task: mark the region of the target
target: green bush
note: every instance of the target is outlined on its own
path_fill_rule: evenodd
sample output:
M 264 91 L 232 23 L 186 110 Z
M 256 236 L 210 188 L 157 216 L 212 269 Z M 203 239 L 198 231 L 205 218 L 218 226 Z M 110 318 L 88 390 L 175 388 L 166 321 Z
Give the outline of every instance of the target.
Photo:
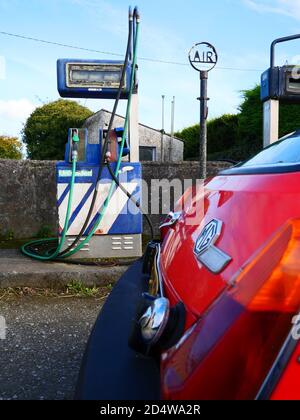
M 183 140 L 184 142 L 184 160 L 188 160 L 197 156 L 199 156 L 199 124 L 196 124 L 196 125 L 186 128 L 179 132 L 175 133 L 176 137 Z
M 238 117 L 239 116 L 235 115 L 226 114 L 222 116 L 209 121 L 207 127 L 207 133 L 208 137 L 207 150 L 208 155 L 214 153 L 235 148 L 238 144 Z
M 256 86 L 252 89 L 246 90 L 242 92 L 242 102 L 239 108 L 239 113 L 235 115 L 224 115 L 218 118 L 208 121 L 208 136 L 207 151 L 209 160 L 220 159 L 230 159 L 238 161 L 246 160 L 261 150 L 263 146 L 263 106 L 260 99 L 260 86 Z M 280 125 L 279 129 L 280 137 L 299 129 L 300 125 L 300 107 L 297 105 L 280 105 Z M 176 133 L 176 136 L 184 140 L 185 146 L 185 152 L 184 156 L 186 160 L 197 159 L 199 154 L 199 124 L 184 129 L 180 132 Z
M 208 156 L 217 153 L 221 153 L 225 150 L 228 150 L 236 146 L 238 139 L 238 116 L 235 115 L 226 114 L 218 118 L 208 121 L 207 127 L 208 137 L 207 150 Z M 199 155 L 199 124 L 186 128 L 181 131 L 176 133 L 175 136 L 183 140 L 184 140 L 184 159 L 188 160 L 197 159 Z
M 238 142 L 242 151 L 243 151 L 241 158 L 246 158 L 262 149 L 263 143 L 263 106 L 260 99 L 260 86 L 257 86 L 250 90 L 246 90 L 242 92 L 243 96 L 243 101 L 239 108 L 239 112 L 238 116 L 239 122 L 239 127 Z
M 68 129 L 73 127 L 80 128 L 88 117 L 92 115 L 92 111 L 87 108 L 80 105 L 74 101 L 60 99 L 37 108 L 33 112 L 27 120 L 22 133 L 23 142 L 27 145 L 28 159 L 49 160 L 62 160 L 64 156 L 65 145 L 68 137 Z

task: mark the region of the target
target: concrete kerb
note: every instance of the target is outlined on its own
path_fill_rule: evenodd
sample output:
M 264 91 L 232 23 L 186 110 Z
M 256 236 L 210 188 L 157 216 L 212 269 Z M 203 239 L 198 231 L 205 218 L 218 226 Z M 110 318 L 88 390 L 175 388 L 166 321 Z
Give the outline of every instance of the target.
M 116 282 L 127 269 L 127 265 L 97 266 L 93 266 L 77 265 L 53 262 L 41 262 L 25 257 L 17 250 L 0 250 L 0 289 L 9 288 L 24 287 L 57 289 L 66 286 L 72 282 L 79 282 L 86 287 L 97 286 L 105 286 Z

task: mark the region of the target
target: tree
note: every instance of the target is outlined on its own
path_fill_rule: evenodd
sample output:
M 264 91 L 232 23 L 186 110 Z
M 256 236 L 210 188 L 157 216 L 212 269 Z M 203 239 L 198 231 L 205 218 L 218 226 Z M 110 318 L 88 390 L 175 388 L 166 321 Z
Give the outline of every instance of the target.
M 0 158 L 7 159 L 20 159 L 22 158 L 22 154 L 21 149 L 22 149 L 22 145 L 18 138 L 14 137 L 4 136 L 0 136 Z
M 239 159 L 243 160 L 248 158 L 262 149 L 263 145 L 263 105 L 260 99 L 260 86 L 256 85 L 253 89 L 246 90 L 242 92 L 243 101 L 240 106 L 238 115 L 239 121 L 239 150 L 240 152 Z
M 209 158 L 217 157 L 219 155 L 225 157 L 226 153 L 237 144 L 238 138 L 238 116 L 235 115 L 226 114 L 222 116 L 209 121 L 207 126 L 208 136 L 207 150 Z M 186 128 L 181 131 L 176 133 L 175 136 L 183 140 L 184 140 L 184 158 L 188 160 L 197 159 L 199 155 L 199 124 Z
M 238 115 L 224 114 L 223 116 L 210 120 L 207 125 L 207 134 L 208 138 L 207 149 L 208 157 L 211 161 L 213 159 L 232 158 L 230 151 L 236 148 L 238 143 L 238 123 L 239 125 Z
M 254 88 L 243 92 L 243 101 L 239 108 L 240 113 L 238 114 L 239 120 L 239 131 L 240 159 L 246 159 L 261 150 L 263 146 L 263 106 L 260 99 L 260 85 Z M 300 125 L 300 109 L 299 105 L 287 105 L 280 104 L 280 115 L 279 138 L 299 129 Z
M 184 142 L 184 159 L 188 160 L 191 159 L 195 158 L 200 155 L 199 154 L 199 124 L 183 129 L 181 132 L 174 133 L 176 137 L 183 140 Z
M 87 108 L 80 105 L 74 101 L 60 99 L 37 108 L 33 112 L 27 120 L 22 133 L 23 142 L 27 145 L 27 151 L 29 159 L 46 160 L 59 160 L 63 159 L 65 146 L 68 136 L 68 129 L 73 127 L 80 128 L 86 119 L 92 115 L 92 111 Z
M 260 97 L 260 85 L 253 88 L 242 92 L 242 102 L 239 108 L 239 113 L 235 115 L 224 115 L 218 118 L 208 121 L 208 159 L 231 159 L 239 161 L 246 160 L 261 150 L 263 146 L 263 106 Z M 300 125 L 300 109 L 299 105 L 280 105 L 280 122 L 279 133 L 280 137 L 299 129 Z M 185 159 L 197 159 L 199 152 L 199 125 L 186 128 L 175 135 L 185 141 Z

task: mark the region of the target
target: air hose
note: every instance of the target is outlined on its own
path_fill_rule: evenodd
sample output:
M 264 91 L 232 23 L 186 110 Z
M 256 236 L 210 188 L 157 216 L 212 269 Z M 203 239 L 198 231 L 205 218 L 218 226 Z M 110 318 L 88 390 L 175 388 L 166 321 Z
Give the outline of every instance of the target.
M 66 235 L 68 230 L 72 204 L 74 188 L 76 172 L 77 162 L 77 151 L 73 151 L 72 156 L 72 172 L 70 184 L 70 189 L 67 208 L 66 216 L 63 230 L 59 243 L 57 238 L 44 239 L 32 241 L 26 244 L 21 247 L 22 252 L 26 255 L 40 260 L 53 260 L 58 256 L 65 241 Z M 43 245 L 47 247 L 46 251 L 43 255 L 38 252 L 39 245 Z M 77 143 L 78 139 L 77 136 L 74 136 L 73 141 Z M 56 240 L 58 243 L 56 249 L 54 243 Z
M 115 175 L 109 161 L 107 161 L 107 167 L 110 174 L 115 183 L 126 195 L 134 204 L 140 211 L 144 217 L 147 222 L 149 226 L 151 238 L 152 241 L 154 238 L 154 230 L 153 225 L 149 217 L 143 210 L 139 201 L 135 200 L 132 193 L 131 195 L 123 186 L 119 181 L 119 180 Z M 133 25 L 133 43 L 136 37 L 136 27 L 137 26 Z M 135 9 L 134 14 L 135 15 L 133 16 L 138 15 L 137 9 Z M 137 20 L 138 22 L 139 20 L 139 15 Z M 131 47 L 134 47 L 134 43 L 133 46 Z M 130 132 L 129 135 L 130 137 Z
M 128 126 L 129 114 L 131 106 L 132 95 L 135 83 L 135 75 L 137 51 L 139 26 L 139 15 L 136 7 L 132 16 L 131 9 L 129 15 L 129 32 L 126 55 L 122 73 L 120 86 L 109 125 L 108 134 L 104 143 L 101 163 L 99 169 L 94 195 L 87 218 L 80 232 L 70 246 L 61 252 L 61 250 L 64 244 L 68 228 L 72 202 L 76 171 L 77 153 L 72 158 L 72 174 L 70 184 L 70 190 L 66 218 L 60 241 L 56 238 L 44 239 L 32 241 L 22 246 L 21 249 L 24 254 L 33 258 L 41 260 L 61 260 L 74 254 L 80 250 L 92 237 L 102 220 L 112 196 L 116 184 L 121 187 L 118 178 Z M 132 68 L 129 93 L 126 112 L 124 128 L 120 149 L 119 158 L 116 165 L 114 174 L 111 168 L 108 164 L 112 177 L 112 181 L 108 195 L 100 212 L 91 230 L 83 241 L 80 241 L 85 231 L 91 216 L 96 200 L 102 171 L 105 160 L 105 154 L 109 138 L 109 132 L 111 128 L 118 103 L 121 94 L 125 73 L 126 64 L 131 53 L 131 45 L 133 42 Z M 133 199 L 132 195 L 122 187 L 123 192 L 140 208 L 140 205 Z M 149 224 L 153 237 L 153 229 L 150 219 L 146 217 Z M 134 36 L 132 41 L 132 31 L 134 31 Z
M 151 240 L 154 240 L 154 230 L 153 225 L 149 217 L 144 211 L 141 206 L 140 202 L 134 199 L 133 194 L 129 193 L 123 186 L 115 175 L 109 163 L 107 163 L 107 166 L 110 174 L 112 178 L 116 184 L 126 195 L 134 204 L 140 211 L 145 218 L 149 226 L 151 238 Z
M 95 188 L 92 199 L 91 204 L 87 216 L 83 225 L 79 233 L 75 238 L 73 242 L 63 251 L 59 254 L 59 258 L 63 256 L 74 249 L 80 241 L 84 234 L 87 228 L 93 212 L 98 194 L 97 186 L 100 182 L 103 169 L 105 162 L 105 157 L 107 148 L 109 141 L 109 135 L 113 125 L 114 120 L 118 105 L 120 99 L 125 78 L 127 65 L 130 58 L 132 54 L 131 50 L 132 48 L 132 38 L 134 22 L 136 18 L 137 11 L 136 7 L 132 15 L 132 8 L 129 8 L 129 27 L 127 45 L 123 68 L 119 87 L 112 112 L 107 131 L 107 135 L 103 144 L 101 160 L 97 176 Z
M 138 34 L 139 32 L 139 18 L 137 15 L 136 26 L 136 32 L 134 42 L 132 68 L 130 86 L 125 119 L 124 128 L 120 148 L 119 152 L 119 156 L 114 173 L 115 177 L 118 177 L 119 172 L 125 143 L 128 126 L 129 115 L 131 106 L 132 96 L 133 91 L 135 82 L 135 73 L 137 57 Z M 76 247 L 63 255 L 63 257 L 70 257 L 84 247 L 85 244 L 89 242 L 91 238 L 94 234 L 102 220 L 106 212 L 109 203 L 113 194 L 115 187 L 115 182 L 113 178 L 108 194 L 105 200 L 102 208 L 96 220 L 94 225 L 84 240 L 79 243 Z

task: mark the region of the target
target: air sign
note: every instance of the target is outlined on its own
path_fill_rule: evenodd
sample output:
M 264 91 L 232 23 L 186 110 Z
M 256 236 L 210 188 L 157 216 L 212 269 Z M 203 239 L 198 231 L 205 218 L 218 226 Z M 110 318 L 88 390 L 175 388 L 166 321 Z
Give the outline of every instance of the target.
M 210 44 L 206 42 L 202 42 L 194 45 L 189 53 L 189 59 L 190 63 L 195 70 L 200 71 L 209 71 L 213 69 L 216 65 L 218 60 L 218 56 L 215 47 Z

